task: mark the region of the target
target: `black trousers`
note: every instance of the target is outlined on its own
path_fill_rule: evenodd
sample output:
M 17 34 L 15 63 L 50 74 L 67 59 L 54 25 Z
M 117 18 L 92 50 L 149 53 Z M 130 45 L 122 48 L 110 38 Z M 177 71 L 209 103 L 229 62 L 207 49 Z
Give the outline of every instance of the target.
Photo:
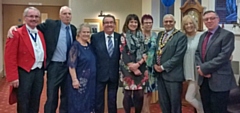
M 227 110 L 227 106 L 229 98 L 229 91 L 218 92 L 212 91 L 209 87 L 208 79 L 206 78 L 204 78 L 202 85 L 200 87 L 200 92 L 203 106 L 204 112 L 205 113 L 228 113 Z
M 109 80 L 107 82 L 103 82 L 97 81 L 96 84 L 96 106 L 95 104 L 96 108 L 95 109 L 96 113 L 104 113 L 104 99 L 105 101 L 104 97 L 105 97 L 104 95 L 106 87 L 107 87 L 108 103 L 108 113 L 117 113 L 117 103 L 116 105 L 117 98 L 118 82 L 113 82 Z
M 61 102 L 60 104 L 59 113 L 67 113 L 68 106 L 67 105 L 67 94 L 66 79 L 69 72 L 68 69 L 67 63 L 65 62 L 54 62 L 52 61 L 49 65 L 47 71 L 47 100 L 44 107 L 44 113 L 56 113 L 56 110 L 58 106 L 59 90 L 59 88 L 61 92 L 60 95 Z
M 39 109 L 40 99 L 43 87 L 43 83 L 44 79 L 43 78 L 44 74 L 44 70 L 39 68 L 32 70 L 29 72 L 28 72 L 21 68 L 18 69 L 19 77 L 19 86 L 17 89 L 17 112 L 20 113 L 38 113 Z

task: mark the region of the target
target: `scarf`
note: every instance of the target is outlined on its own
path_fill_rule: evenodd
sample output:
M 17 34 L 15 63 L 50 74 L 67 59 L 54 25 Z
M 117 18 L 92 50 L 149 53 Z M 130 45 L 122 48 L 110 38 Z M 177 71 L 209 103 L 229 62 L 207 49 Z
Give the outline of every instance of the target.
M 132 34 L 129 29 L 126 33 L 126 41 L 128 49 L 130 54 L 136 54 L 136 61 L 140 61 L 142 58 L 142 56 L 146 51 L 144 44 L 144 37 L 141 31 L 136 31 L 136 34 Z

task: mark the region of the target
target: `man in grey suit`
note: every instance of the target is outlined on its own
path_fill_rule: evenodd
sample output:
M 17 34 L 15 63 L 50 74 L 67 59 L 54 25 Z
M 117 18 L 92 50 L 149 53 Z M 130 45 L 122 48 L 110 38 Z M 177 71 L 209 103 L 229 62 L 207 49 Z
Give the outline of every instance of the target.
M 219 16 L 213 11 L 206 11 L 203 15 L 203 20 L 205 25 L 209 30 L 203 34 L 200 38 L 197 50 L 195 55 L 196 59 L 197 70 L 199 75 L 198 83 L 200 87 L 200 92 L 204 110 L 204 113 L 227 113 L 227 105 L 229 98 L 229 92 L 235 85 L 236 87 L 236 82 L 232 71 L 230 58 L 234 49 L 234 34 L 218 26 L 219 22 Z
M 174 18 L 172 14 L 168 14 L 164 16 L 163 20 L 164 28 L 165 26 L 165 31 L 163 31 L 158 34 L 157 41 L 157 47 L 158 47 L 156 51 L 155 58 L 156 58 L 154 67 L 155 71 L 155 75 L 158 79 L 159 100 L 162 111 L 162 113 L 181 113 L 181 104 L 182 84 L 183 80 L 184 82 L 183 67 L 183 60 L 187 47 L 187 38 L 183 33 L 176 29 L 175 28 L 175 23 L 176 23 Z

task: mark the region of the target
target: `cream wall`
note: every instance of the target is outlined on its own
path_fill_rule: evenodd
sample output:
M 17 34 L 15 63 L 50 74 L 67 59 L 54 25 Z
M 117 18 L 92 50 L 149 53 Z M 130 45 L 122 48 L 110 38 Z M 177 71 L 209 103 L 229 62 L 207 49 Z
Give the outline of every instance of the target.
M 57 6 L 68 5 L 68 0 L 2 0 L 2 3 L 5 4 L 13 4 L 17 5 L 15 4 L 20 5 L 35 5 L 33 4 L 38 5 L 50 5 Z
M 69 0 L 69 5 L 72 9 L 72 16 L 73 14 L 72 22 L 75 26 L 79 26 L 80 24 L 84 22 L 84 19 L 97 19 L 100 12 L 102 10 L 104 14 L 111 14 L 115 16 L 115 18 L 120 20 L 120 22 L 119 31 L 121 32 L 125 19 L 127 15 L 132 13 L 137 14 L 140 18 L 142 15 L 142 1 L 138 0 Z M 103 19 L 101 18 L 100 18 L 98 19 Z

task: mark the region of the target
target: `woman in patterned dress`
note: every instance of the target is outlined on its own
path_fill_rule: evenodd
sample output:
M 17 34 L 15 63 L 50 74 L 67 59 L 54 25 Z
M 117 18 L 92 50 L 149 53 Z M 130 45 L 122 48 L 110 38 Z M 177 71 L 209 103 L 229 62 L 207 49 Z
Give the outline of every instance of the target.
M 142 108 L 143 104 L 143 98 L 145 82 L 146 82 L 148 78 L 147 77 L 146 64 L 144 59 L 146 59 L 146 49 L 144 43 L 144 37 L 141 31 L 140 22 L 138 16 L 135 14 L 129 14 L 126 18 L 125 23 L 123 27 L 123 31 L 121 39 L 121 43 L 120 47 L 121 55 L 120 66 L 122 74 L 123 75 L 121 79 L 122 79 L 124 87 L 124 93 L 123 106 L 125 110 L 126 113 L 130 113 L 131 109 L 132 102 L 135 108 L 135 113 L 141 113 Z
M 150 108 L 149 110 L 152 95 L 152 91 L 153 92 L 157 90 L 157 80 L 154 76 L 153 78 L 153 66 L 154 54 L 156 50 L 156 39 L 157 35 L 156 33 L 151 31 L 152 30 L 153 20 L 152 16 L 150 15 L 144 14 L 146 15 L 143 15 L 141 20 L 143 32 L 145 39 L 145 43 L 147 50 L 147 57 L 146 62 L 148 73 L 148 81 L 146 82 L 146 86 L 144 92 L 144 101 L 143 106 L 142 113 L 150 113 Z
M 95 94 L 96 74 L 96 60 L 88 41 L 90 37 L 90 26 L 87 24 L 81 24 L 79 30 L 77 34 L 77 37 L 75 42 L 73 42 L 72 46 L 69 52 L 69 60 L 68 58 L 69 71 L 71 76 L 68 76 L 68 107 L 68 113 L 94 113 L 95 101 Z

